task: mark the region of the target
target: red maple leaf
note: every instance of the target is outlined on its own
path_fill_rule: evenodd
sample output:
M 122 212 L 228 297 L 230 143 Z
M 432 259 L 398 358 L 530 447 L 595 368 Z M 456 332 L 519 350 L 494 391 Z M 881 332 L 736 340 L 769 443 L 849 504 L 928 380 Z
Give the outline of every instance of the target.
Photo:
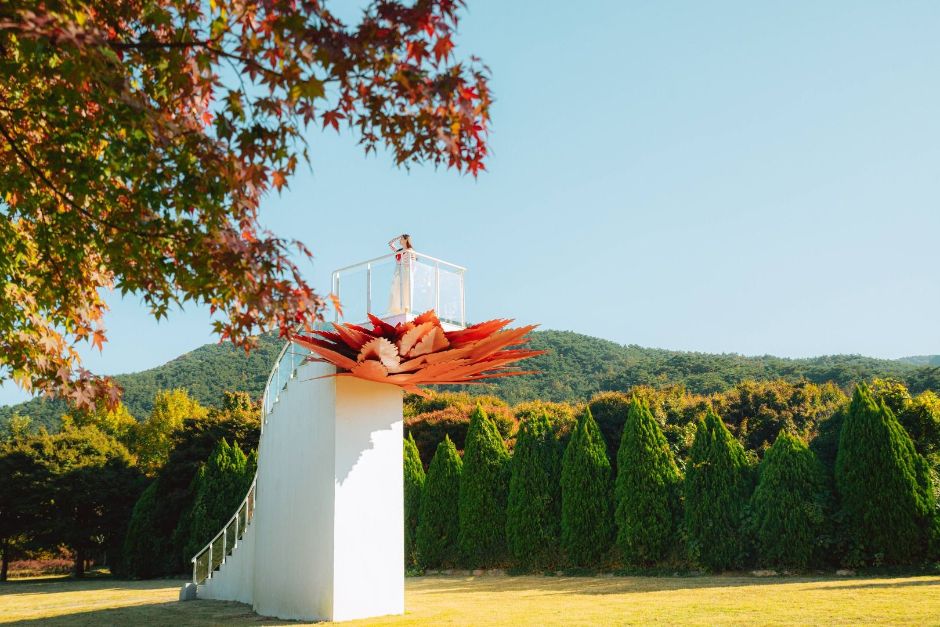
M 328 125 L 333 127 L 338 133 L 339 129 L 339 120 L 347 118 L 344 114 L 336 110 L 325 111 L 323 115 L 323 128 L 325 129 Z
M 437 63 L 449 56 L 454 45 L 449 36 L 444 35 L 438 39 L 433 48 L 434 56 Z

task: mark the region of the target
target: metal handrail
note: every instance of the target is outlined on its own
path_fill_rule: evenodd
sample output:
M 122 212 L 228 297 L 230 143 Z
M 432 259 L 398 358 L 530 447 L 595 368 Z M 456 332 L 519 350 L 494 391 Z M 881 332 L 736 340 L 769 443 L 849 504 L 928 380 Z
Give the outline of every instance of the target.
M 333 272 L 334 275 L 366 265 L 393 258 L 406 251 L 399 251 L 390 253 L 371 259 L 340 268 Z M 464 272 L 467 270 L 465 267 L 439 259 L 410 248 L 410 252 L 420 258 L 423 258 Z
M 258 473 L 257 469 L 246 496 L 236 509 L 235 514 L 223 525 L 221 530 L 199 551 L 191 559 L 193 570 L 193 583 L 197 585 L 212 578 L 212 574 L 216 568 L 213 548 L 221 538 L 222 544 L 221 558 L 218 567 L 224 564 L 229 553 L 228 540 L 228 531 L 234 524 L 234 538 L 231 548 L 232 552 L 237 548 L 239 540 L 244 533 L 254 514 L 256 499 Z M 272 411 L 280 393 L 294 376 L 298 367 L 302 364 L 308 353 L 307 351 L 289 350 L 296 345 L 289 340 L 280 351 L 266 382 L 261 403 L 261 434 L 263 435 L 265 422 L 270 411 L 268 405 L 269 397 L 272 392 L 272 382 L 276 385 L 275 396 L 271 406 Z M 283 385 L 281 385 L 281 365 L 288 353 L 290 357 L 290 365 Z M 200 578 L 198 570 L 199 560 L 208 554 L 206 576 Z M 244 524 L 240 520 L 244 511 Z
M 448 319 L 463 327 L 466 322 L 466 305 L 463 287 L 463 276 L 466 271 L 465 267 L 421 253 L 413 249 L 409 249 L 386 254 L 372 259 L 347 266 L 336 270 L 332 273 L 331 282 L 333 293 L 341 298 L 340 287 L 341 278 L 348 273 L 353 272 L 366 271 L 366 314 L 376 314 L 381 316 L 382 311 L 375 311 L 373 307 L 372 288 L 372 278 L 374 266 L 382 262 L 396 260 L 404 254 L 410 254 L 419 265 L 434 266 L 434 303 L 431 307 L 436 311 L 440 312 L 441 288 L 441 270 L 461 276 L 461 286 L 459 308 L 459 320 Z M 411 311 L 413 295 L 409 292 L 405 309 L 406 314 Z M 341 317 L 338 307 L 334 312 L 334 321 L 339 321 Z M 401 300 L 405 301 L 405 294 L 400 294 Z M 365 322 L 365 314 L 362 319 L 355 322 Z

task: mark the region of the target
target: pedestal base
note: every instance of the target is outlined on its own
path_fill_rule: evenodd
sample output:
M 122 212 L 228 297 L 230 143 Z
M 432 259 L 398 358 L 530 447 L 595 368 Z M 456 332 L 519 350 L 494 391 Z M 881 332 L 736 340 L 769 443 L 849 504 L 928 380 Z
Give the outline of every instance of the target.
M 251 603 L 258 614 L 285 619 L 320 620 L 346 620 L 404 613 L 404 552 L 402 392 L 398 387 L 346 377 L 331 377 L 333 366 L 315 362 L 300 367 L 267 418 L 260 447 L 256 510 L 244 543 L 198 593 L 202 598 L 224 598 Z

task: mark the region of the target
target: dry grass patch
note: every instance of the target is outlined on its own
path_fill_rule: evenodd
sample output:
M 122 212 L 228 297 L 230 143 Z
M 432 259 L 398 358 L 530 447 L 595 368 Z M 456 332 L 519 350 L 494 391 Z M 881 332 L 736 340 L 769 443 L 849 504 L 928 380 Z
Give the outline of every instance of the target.
M 607 578 L 573 577 L 428 577 L 408 579 L 406 616 L 342 624 L 399 625 L 450 624 L 496 625 L 507 624 L 551 625 L 643 624 L 654 622 L 693 624 L 893 624 L 940 625 L 940 576 L 881 578 L 790 578 L 756 579 L 748 576 L 660 578 L 622 577 Z M 253 625 L 294 624 L 259 617 L 242 604 L 210 601 L 176 602 L 181 581 L 134 582 L 100 579 L 84 581 L 60 580 L 31 580 L 0 585 L 0 622 L 51 625 Z

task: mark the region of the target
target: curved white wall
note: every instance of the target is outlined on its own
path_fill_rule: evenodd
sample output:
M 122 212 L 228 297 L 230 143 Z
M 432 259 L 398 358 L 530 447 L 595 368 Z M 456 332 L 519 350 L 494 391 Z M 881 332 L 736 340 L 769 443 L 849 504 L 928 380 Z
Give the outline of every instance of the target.
M 254 532 L 257 526 L 249 525 L 232 554 L 227 557 L 222 569 L 204 583 L 198 587 L 197 597 L 202 598 L 233 600 L 248 604 L 252 604 L 254 584 Z
M 286 619 L 343 620 L 404 613 L 402 420 L 402 391 L 397 387 L 346 377 L 330 377 L 336 371 L 327 364 L 315 362 L 303 365 L 282 393 L 266 421 L 259 452 L 256 512 L 238 549 L 208 583 L 199 588 L 199 597 L 251 602 L 258 614 Z

